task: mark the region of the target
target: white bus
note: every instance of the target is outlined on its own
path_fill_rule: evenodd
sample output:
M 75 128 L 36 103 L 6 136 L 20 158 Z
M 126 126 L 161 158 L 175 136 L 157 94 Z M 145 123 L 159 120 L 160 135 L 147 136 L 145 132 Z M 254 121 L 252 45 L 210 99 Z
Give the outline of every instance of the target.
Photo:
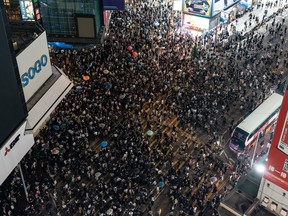
M 246 148 L 250 148 L 251 146 L 255 145 L 258 133 L 263 132 L 265 133 L 266 128 L 270 126 L 276 121 L 278 117 L 281 104 L 282 104 L 283 96 L 277 93 L 274 93 L 269 97 L 260 105 L 246 118 L 235 128 L 231 136 L 229 145 L 232 150 L 238 153 L 244 152 Z

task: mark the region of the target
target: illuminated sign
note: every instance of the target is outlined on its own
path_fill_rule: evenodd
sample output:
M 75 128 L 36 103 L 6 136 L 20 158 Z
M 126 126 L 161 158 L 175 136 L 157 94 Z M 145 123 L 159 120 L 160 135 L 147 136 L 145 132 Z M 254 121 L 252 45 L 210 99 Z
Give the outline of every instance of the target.
M 183 12 L 192 14 L 201 15 L 206 17 L 210 17 L 211 15 L 211 6 L 212 8 L 211 1 L 209 0 L 185 0 L 184 3 Z
M 29 84 L 30 80 L 33 80 L 36 75 L 37 74 L 41 72 L 42 68 L 46 66 L 48 61 L 48 57 L 46 55 L 42 55 L 39 61 L 38 59 L 34 64 L 34 66 L 30 67 L 27 72 L 22 75 L 21 78 L 22 86 L 25 87 Z
M 29 21 L 33 21 L 35 20 L 34 11 L 33 2 L 28 0 L 22 1 L 24 0 L 21 0 L 19 1 L 20 7 L 22 18 L 22 20 Z

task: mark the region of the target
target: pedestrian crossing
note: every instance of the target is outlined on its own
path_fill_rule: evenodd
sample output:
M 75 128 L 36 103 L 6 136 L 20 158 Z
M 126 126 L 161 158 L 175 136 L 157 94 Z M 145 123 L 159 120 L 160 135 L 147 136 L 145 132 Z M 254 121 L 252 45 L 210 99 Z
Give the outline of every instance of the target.
M 167 118 L 163 120 L 161 125 L 162 129 L 160 139 L 156 139 L 156 134 L 160 132 L 159 128 L 157 128 L 157 124 L 159 124 L 159 116 L 155 115 L 155 108 L 159 112 L 164 111 L 169 114 L 170 107 L 165 104 L 160 103 L 161 99 L 160 97 L 157 101 L 156 98 L 152 104 L 145 103 L 141 112 L 146 114 L 144 115 L 139 114 L 142 127 L 142 133 L 147 139 L 149 143 L 150 155 L 151 157 L 155 151 L 159 149 L 160 145 L 164 145 L 165 138 L 164 133 L 170 138 L 173 132 L 178 135 L 177 137 L 168 148 L 168 151 L 162 156 L 160 160 L 153 165 L 153 167 L 158 167 L 166 161 L 162 161 L 167 159 L 168 155 L 172 154 L 173 159 L 172 163 L 172 167 L 178 172 L 185 168 L 185 164 L 189 162 L 189 156 L 197 155 L 197 152 L 195 152 L 195 144 L 198 145 L 198 143 L 207 139 L 207 135 L 203 134 L 202 137 L 196 136 L 189 132 L 189 128 L 182 128 L 179 126 L 181 121 L 178 116 L 173 114 L 170 116 L 167 114 Z M 204 181 L 207 175 L 211 174 L 216 163 L 216 160 L 210 168 L 206 168 L 198 184 L 191 193 L 191 196 L 193 196 L 198 192 L 200 187 L 204 184 Z M 155 202 L 163 193 L 167 193 L 168 187 L 160 190 L 158 194 L 156 187 L 153 187 L 149 194 L 155 194 Z M 187 156 L 183 158 L 183 156 L 179 154 L 182 141 L 183 142 L 187 143 L 188 146 L 185 152 Z M 147 120 L 151 123 L 151 127 L 156 129 L 151 137 L 147 137 L 146 131 L 152 128 L 147 128 Z M 98 152 L 101 148 L 100 144 L 101 140 L 97 139 L 91 146 Z M 222 185 L 228 182 L 224 181 L 221 185 L 218 179 L 216 186 L 218 191 L 222 189 Z M 111 177 L 107 173 L 104 177 L 106 184 L 109 183 Z M 167 174 L 167 170 L 166 166 L 162 165 L 161 169 L 164 176 Z M 211 190 L 207 196 L 206 200 L 213 199 L 213 194 Z M 143 209 L 147 210 L 144 205 Z M 100 208 L 98 212 L 102 211 Z M 103 208 L 108 205 L 107 203 Z

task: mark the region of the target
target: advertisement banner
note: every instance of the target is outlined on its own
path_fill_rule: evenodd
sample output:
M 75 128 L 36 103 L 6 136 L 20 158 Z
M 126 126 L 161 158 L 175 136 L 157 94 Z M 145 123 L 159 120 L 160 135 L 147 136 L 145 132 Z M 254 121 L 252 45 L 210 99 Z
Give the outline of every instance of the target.
M 288 87 L 286 90 L 279 116 L 272 143 L 268 157 L 267 167 L 263 177 L 268 180 L 287 191 L 288 191 L 288 160 L 287 143 L 288 121 L 287 117 L 288 113 Z
M 209 29 L 209 24 L 210 20 L 207 18 L 197 16 L 189 14 L 184 14 L 183 17 L 183 26 L 187 29 L 191 29 L 196 31 L 200 31 L 202 32 Z
M 106 10 L 125 10 L 125 0 L 103 0 L 103 9 Z
M 212 16 L 214 16 L 224 10 L 225 10 L 230 7 L 230 6 L 239 2 L 239 0 L 213 0 L 213 7 Z
M 43 32 L 39 37 L 34 40 L 31 44 L 16 57 L 20 76 L 23 89 L 26 102 L 27 102 L 52 74 L 50 59 L 46 35 L 46 32 Z
M 33 134 L 29 134 L 25 135 L 25 130 L 26 122 L 21 125 L 7 141 L 0 150 L 0 162 L 1 166 L 0 177 L 0 186 L 13 170 L 34 144 L 34 139 Z
M 209 17 L 211 16 L 211 9 L 212 7 L 211 2 L 212 4 L 211 0 L 185 0 L 184 3 L 183 8 L 183 12 L 186 13 L 187 13 Z
M 104 25 L 107 26 L 109 25 L 109 23 L 111 12 L 109 11 L 103 11 Z
M 282 130 L 280 143 L 279 141 L 278 145 L 278 149 L 285 153 L 287 156 L 288 154 L 288 114 L 287 112 L 286 116 L 283 129 Z
M 34 13 L 34 9 L 32 0 L 21 0 L 19 1 L 21 14 L 22 16 L 22 20 L 27 21 L 34 21 L 35 19 Z

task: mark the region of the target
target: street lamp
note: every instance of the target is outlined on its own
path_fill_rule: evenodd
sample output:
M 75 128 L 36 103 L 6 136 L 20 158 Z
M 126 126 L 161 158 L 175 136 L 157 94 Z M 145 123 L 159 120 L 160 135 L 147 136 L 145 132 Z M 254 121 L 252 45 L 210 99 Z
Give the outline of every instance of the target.
M 256 167 L 256 171 L 259 173 L 264 173 L 265 169 L 265 165 L 261 164 L 257 164 Z

